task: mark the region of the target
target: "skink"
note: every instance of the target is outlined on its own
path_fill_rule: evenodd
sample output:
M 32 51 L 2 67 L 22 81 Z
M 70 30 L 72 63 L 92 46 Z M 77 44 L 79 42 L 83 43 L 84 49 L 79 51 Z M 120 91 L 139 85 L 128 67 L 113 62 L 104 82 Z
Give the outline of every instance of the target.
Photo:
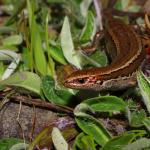
M 74 72 L 65 79 L 64 84 L 66 87 L 76 89 L 91 89 L 100 91 L 103 90 L 113 90 L 122 89 L 131 86 L 135 85 L 136 81 L 135 72 L 138 68 L 143 60 L 145 56 L 145 51 L 144 51 L 140 37 L 136 34 L 132 28 L 121 21 L 121 20 L 113 18 L 108 18 L 105 24 L 105 36 L 107 45 L 107 49 L 108 53 L 112 59 L 113 60 L 110 65 L 109 65 L 105 67 L 80 70 Z M 115 48 L 113 48 L 112 44 L 113 44 Z

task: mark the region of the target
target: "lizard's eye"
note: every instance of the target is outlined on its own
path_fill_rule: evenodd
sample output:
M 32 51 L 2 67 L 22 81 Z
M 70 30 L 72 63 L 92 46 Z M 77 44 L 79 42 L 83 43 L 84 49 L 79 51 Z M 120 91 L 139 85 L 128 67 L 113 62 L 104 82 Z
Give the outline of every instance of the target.
M 144 48 L 148 48 L 148 44 L 146 44 L 145 43 Z
M 81 78 L 79 80 L 78 78 L 78 82 L 81 84 L 84 84 L 86 82 L 86 78 Z

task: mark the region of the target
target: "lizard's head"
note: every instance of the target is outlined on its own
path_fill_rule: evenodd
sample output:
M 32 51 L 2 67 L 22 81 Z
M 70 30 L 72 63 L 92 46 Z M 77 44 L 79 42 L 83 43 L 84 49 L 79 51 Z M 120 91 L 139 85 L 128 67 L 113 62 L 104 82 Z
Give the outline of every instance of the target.
M 73 73 L 68 77 L 65 79 L 64 84 L 66 87 L 76 89 L 94 89 L 95 85 L 99 84 L 100 85 L 104 82 L 99 80 L 101 79 L 98 79 L 98 77 L 93 75 L 94 76 L 85 75 L 85 74 L 83 75 L 79 74 L 76 72 Z

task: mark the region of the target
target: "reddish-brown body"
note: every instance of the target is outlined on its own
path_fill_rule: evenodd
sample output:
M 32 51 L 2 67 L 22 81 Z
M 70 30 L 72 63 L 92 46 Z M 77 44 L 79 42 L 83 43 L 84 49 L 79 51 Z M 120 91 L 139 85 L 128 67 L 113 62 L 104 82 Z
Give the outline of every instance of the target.
M 65 86 L 70 88 L 81 89 L 87 89 L 102 90 L 109 89 L 112 87 L 107 88 L 107 84 L 105 84 L 105 82 L 109 84 L 111 83 L 111 80 L 115 81 L 121 80 L 121 76 L 124 81 L 125 81 L 127 75 L 127 79 L 129 79 L 129 75 L 130 75 L 137 70 L 144 58 L 145 57 L 145 53 L 142 46 L 141 40 L 137 34 L 127 25 L 123 23 L 123 22 L 117 19 L 110 18 L 106 21 L 105 25 L 105 29 L 106 31 L 105 36 L 107 43 L 108 54 L 109 54 L 112 59 L 113 60 L 111 64 L 105 67 L 81 70 L 74 72 L 68 77 L 66 79 L 64 83 Z M 115 48 L 112 49 L 112 45 L 113 43 Z M 111 44 L 108 43 L 110 42 Z

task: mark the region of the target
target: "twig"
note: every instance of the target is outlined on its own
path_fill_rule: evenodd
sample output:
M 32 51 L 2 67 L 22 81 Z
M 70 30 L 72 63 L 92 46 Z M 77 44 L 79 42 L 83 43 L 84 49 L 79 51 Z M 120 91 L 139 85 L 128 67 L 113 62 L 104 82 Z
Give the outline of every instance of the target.
M 33 136 L 36 124 L 36 120 L 37 116 L 36 118 L 36 112 L 35 105 L 33 105 L 33 109 L 34 115 L 32 121 L 33 122 L 32 125 L 31 131 L 29 136 L 30 142 L 33 140 Z
M 17 121 L 19 126 L 21 130 L 22 138 L 24 142 L 25 145 L 26 142 L 24 132 L 21 124 L 19 120 L 20 120 L 19 117 L 20 119 L 20 115 L 22 107 L 22 102 L 20 100 L 20 103 L 18 113 L 16 120 Z M 24 149 L 26 150 L 26 148 Z
M 5 104 L 9 101 L 9 97 L 13 94 L 14 94 L 14 91 L 10 91 L 10 92 L 5 94 L 3 97 L 1 102 L 0 103 L 0 111 L 2 109 Z
M 55 112 L 62 112 L 67 114 L 71 116 L 73 116 L 73 109 L 69 107 L 65 106 L 62 106 L 47 102 L 44 101 L 40 99 L 32 99 L 26 96 L 11 95 L 10 98 L 9 96 L 10 101 L 19 102 L 21 102 L 28 105 L 34 105 L 38 107 L 45 108 L 49 109 Z M 4 96 L 1 92 L 0 94 L 0 99 L 2 99 L 5 95 Z

